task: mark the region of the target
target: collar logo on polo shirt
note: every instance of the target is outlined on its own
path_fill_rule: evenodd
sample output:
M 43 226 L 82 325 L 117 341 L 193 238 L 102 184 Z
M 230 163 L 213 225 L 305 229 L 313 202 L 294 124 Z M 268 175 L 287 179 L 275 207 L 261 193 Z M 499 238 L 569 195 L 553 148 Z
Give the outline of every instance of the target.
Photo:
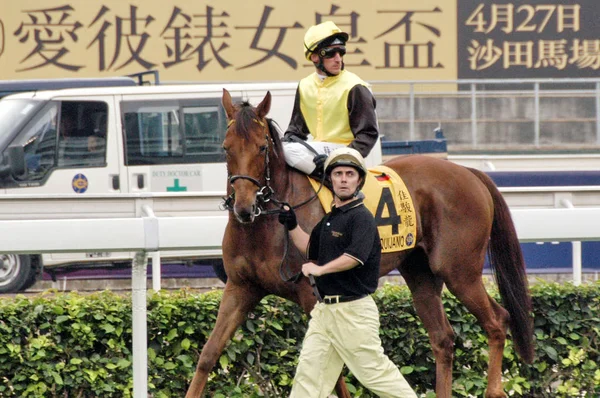
M 343 233 L 341 232 L 335 231 L 331 231 L 331 235 L 336 238 L 339 238 L 343 236 Z

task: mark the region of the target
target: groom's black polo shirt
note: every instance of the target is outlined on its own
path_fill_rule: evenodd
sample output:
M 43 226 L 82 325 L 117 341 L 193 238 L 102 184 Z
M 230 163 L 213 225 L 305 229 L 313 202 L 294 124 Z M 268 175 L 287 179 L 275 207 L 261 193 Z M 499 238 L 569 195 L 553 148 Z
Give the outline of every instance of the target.
M 319 265 L 323 265 L 345 254 L 358 261 L 360 265 L 348 270 L 324 275 L 314 278 L 322 296 L 329 295 L 358 296 L 372 293 L 377 289 L 381 254 L 380 237 L 373 216 L 364 205 L 362 199 L 358 199 L 339 208 L 333 207 L 331 211 L 316 225 L 311 234 L 308 253 L 309 259 Z

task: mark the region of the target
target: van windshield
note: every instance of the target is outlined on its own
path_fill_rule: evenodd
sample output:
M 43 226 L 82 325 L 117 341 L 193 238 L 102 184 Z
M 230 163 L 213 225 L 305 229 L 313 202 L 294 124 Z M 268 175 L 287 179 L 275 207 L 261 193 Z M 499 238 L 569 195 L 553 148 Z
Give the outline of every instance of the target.
M 4 99 L 0 101 L 0 150 L 4 150 L 21 128 L 37 111 L 44 103 L 40 101 L 27 99 Z

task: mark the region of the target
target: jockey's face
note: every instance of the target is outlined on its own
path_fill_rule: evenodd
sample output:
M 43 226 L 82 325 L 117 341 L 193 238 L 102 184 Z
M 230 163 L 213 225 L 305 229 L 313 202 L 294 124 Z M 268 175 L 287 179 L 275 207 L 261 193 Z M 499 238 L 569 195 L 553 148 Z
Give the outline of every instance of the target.
M 338 75 L 341 71 L 343 67 L 343 56 L 345 53 L 345 46 L 341 45 L 334 45 L 325 48 L 326 56 L 322 57 L 324 67 L 330 74 L 334 75 Z M 318 54 L 313 53 L 311 57 L 312 61 L 316 63 L 320 62 Z

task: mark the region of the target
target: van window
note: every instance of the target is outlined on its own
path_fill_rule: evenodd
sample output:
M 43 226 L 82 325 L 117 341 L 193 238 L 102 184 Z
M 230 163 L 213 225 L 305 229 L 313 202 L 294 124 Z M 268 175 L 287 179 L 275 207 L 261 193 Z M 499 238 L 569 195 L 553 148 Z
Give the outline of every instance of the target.
M 216 106 L 212 106 L 200 107 L 192 106 L 183 108 L 186 146 L 186 153 L 190 155 L 219 155 L 222 151 L 221 147 L 224 138 L 222 134 L 224 126 L 219 125 L 220 120 L 219 115 L 220 107 Z
M 145 103 L 134 107 L 133 112 L 125 111 L 125 126 L 128 155 L 140 158 L 171 157 L 180 157 L 183 155 L 182 140 L 182 133 L 179 124 L 179 105 L 166 103 Z
M 41 101 L 26 99 L 6 99 L 0 102 L 0 149 L 4 150 L 15 137 L 26 122 L 32 118 L 43 105 Z
M 52 168 L 85 167 L 97 167 L 105 165 L 108 106 L 103 102 L 54 101 L 49 103 L 27 124 L 17 138 L 15 144 L 24 146 L 27 173 L 19 180 L 42 180 Z
M 123 107 L 124 132 L 126 144 L 126 165 L 137 165 L 220 162 L 224 161 L 224 155 L 221 147 L 226 129 L 225 115 L 217 99 L 201 99 L 197 100 L 167 101 L 147 101 L 125 102 Z

